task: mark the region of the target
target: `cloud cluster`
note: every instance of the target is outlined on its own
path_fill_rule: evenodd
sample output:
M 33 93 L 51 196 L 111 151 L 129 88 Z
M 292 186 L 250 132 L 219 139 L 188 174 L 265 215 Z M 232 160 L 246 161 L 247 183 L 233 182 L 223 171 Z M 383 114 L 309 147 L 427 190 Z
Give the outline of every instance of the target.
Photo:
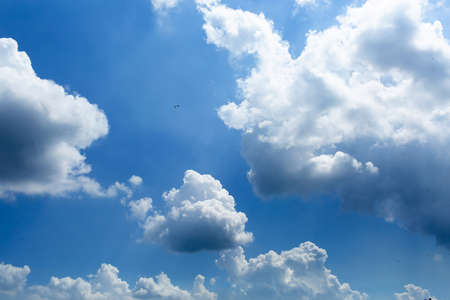
M 14 296 L 18 293 L 22 291 L 26 284 L 27 277 L 30 273 L 30 269 L 28 266 L 20 267 L 16 267 L 8 264 L 0 263 L 0 296 Z
M 186 290 L 174 285 L 164 272 L 154 277 L 140 277 L 132 289 L 128 283 L 119 277 L 119 269 L 109 264 L 102 264 L 96 273 L 83 278 L 62 277 L 62 278 L 52 277 L 46 285 L 26 285 L 27 277 L 30 272 L 29 266 L 17 267 L 0 263 L 0 298 L 7 300 L 212 300 L 223 299 L 246 300 L 250 299 L 269 300 L 367 300 L 368 296 L 364 293 L 354 290 L 346 283 L 341 283 L 338 279 L 325 265 L 327 258 L 327 252 L 308 241 L 295 248 L 279 253 L 272 251 L 250 259 L 246 258 L 242 246 L 229 250 L 223 251 L 216 262 L 218 266 L 226 271 L 229 277 L 230 291 L 220 295 L 209 290 L 205 285 L 205 277 L 201 275 L 196 276 L 191 290 Z M 394 294 L 397 300 L 421 300 L 431 297 L 430 291 L 411 284 L 405 286 L 406 292 Z M 212 280 L 212 285 L 216 282 Z
M 300 56 L 293 58 L 289 51 L 289 45 L 274 29 L 273 23 L 263 15 L 228 7 L 217 1 L 197 1 L 199 10 L 203 15 L 207 42 L 228 50 L 232 56 L 252 55 L 256 64 L 246 77 L 238 80 L 240 101 L 228 103 L 220 108 L 218 114 L 228 127 L 243 131 L 243 153 L 251 168 L 248 175 L 257 193 L 262 196 L 293 194 L 306 198 L 312 198 L 318 195 L 338 195 L 344 208 L 372 213 L 413 231 L 418 231 L 434 235 L 440 243 L 450 246 L 450 202 L 448 196 L 450 188 L 446 181 L 450 170 L 450 157 L 447 150 L 450 145 L 450 46 L 443 33 L 440 21 L 427 22 L 424 15 L 429 4 L 427 0 L 369 0 L 362 5 L 348 7 L 345 13 L 337 18 L 338 24 L 322 31 L 311 31 L 307 36 L 306 45 Z
M 89 275 L 87 279 L 66 277 L 62 278 L 52 277 L 47 285 L 43 285 L 25 286 L 26 282 L 26 278 L 30 271 L 29 267 L 19 268 L 10 265 L 0 264 L 0 296 L 3 295 L 9 300 L 139 300 L 216 300 L 218 295 L 206 289 L 205 284 L 205 278 L 199 274 L 195 279 L 192 291 L 184 290 L 174 285 L 166 274 L 162 273 L 154 278 L 139 278 L 134 288 L 130 289 L 128 283 L 119 278 L 119 270 L 114 266 L 107 264 L 102 264 L 96 274 Z
M 298 247 L 279 253 L 272 251 L 247 260 L 242 247 L 222 252 L 217 264 L 228 271 L 231 281 L 236 289 L 233 299 L 289 300 L 300 299 L 324 299 L 331 300 L 336 299 L 366 300 L 368 295 L 354 290 L 346 283 L 341 283 L 336 276 L 332 274 L 330 270 L 325 267 L 325 263 L 328 257 L 326 251 L 309 242 L 305 242 Z
M 428 299 L 433 298 L 431 299 L 437 300 L 437 298 L 436 297 L 432 297 L 429 291 L 420 287 L 416 286 L 412 284 L 409 284 L 404 287 L 406 291 L 402 293 L 395 293 L 396 300 L 419 300 Z
M 87 99 L 77 95 L 70 95 L 60 86 L 53 82 L 39 78 L 33 70 L 30 59 L 25 52 L 20 52 L 16 41 L 9 38 L 0 38 L 0 196 L 6 197 L 14 193 L 23 193 L 28 195 L 43 194 L 60 195 L 68 191 L 81 190 L 89 190 L 99 184 L 85 176 L 91 169 L 81 151 L 88 147 L 96 140 L 108 134 L 108 124 L 105 114 L 94 104 L 89 103 Z
M 244 213 L 236 211 L 234 198 L 222 187 L 221 183 L 210 175 L 203 175 L 189 169 L 184 175 L 183 184 L 179 189 L 174 188 L 162 195 L 167 208 L 167 213 L 158 212 L 154 209 L 151 198 L 145 198 L 129 203 L 131 215 L 141 220 L 141 225 L 144 231 L 144 240 L 163 245 L 174 251 L 183 252 L 194 252 L 204 250 L 222 250 L 248 243 L 253 240 L 253 234 L 245 231 L 247 218 Z

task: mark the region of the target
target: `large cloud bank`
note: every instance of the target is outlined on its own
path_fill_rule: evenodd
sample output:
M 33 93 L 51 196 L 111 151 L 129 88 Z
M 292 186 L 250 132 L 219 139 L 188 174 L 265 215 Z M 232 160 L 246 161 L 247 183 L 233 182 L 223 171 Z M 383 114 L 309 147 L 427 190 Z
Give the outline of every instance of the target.
M 30 59 L 25 52 L 18 51 L 18 46 L 15 40 L 3 37 L 0 41 L 0 197 L 6 197 L 15 193 L 60 195 L 68 191 L 80 190 L 99 195 L 104 195 L 108 192 L 101 189 L 97 182 L 85 176 L 91 170 L 82 151 L 92 144 L 96 140 L 108 134 L 108 124 L 105 114 L 94 104 L 89 103 L 87 99 L 80 96 L 67 94 L 62 87 L 51 81 L 39 78 L 33 70 Z M 118 189 L 111 187 L 110 194 L 116 193 Z
M 145 198 L 129 203 L 131 215 L 141 220 L 141 225 L 144 231 L 144 240 L 163 245 L 174 251 L 181 252 L 194 252 L 204 250 L 223 250 L 253 241 L 253 234 L 245 231 L 247 218 L 244 213 L 236 211 L 234 198 L 222 187 L 221 183 L 210 175 L 203 175 L 189 169 L 184 175 L 183 184 L 179 189 L 174 188 L 162 195 L 167 208 L 165 213 L 156 211 L 153 206 L 151 198 Z
M 27 278 L 31 270 L 28 266 L 20 267 L 0 263 L 0 298 L 6 300 L 213 300 L 222 299 L 245 300 L 253 299 L 264 300 L 364 300 L 368 299 L 367 294 L 351 289 L 349 284 L 341 282 L 325 265 L 327 258 L 327 252 L 310 242 L 305 242 L 295 248 L 279 253 L 272 251 L 250 259 L 246 258 L 242 246 L 229 250 L 223 251 L 216 262 L 219 267 L 225 270 L 228 275 L 229 290 L 225 290 L 220 294 L 210 291 L 205 284 L 205 277 L 201 275 L 196 275 L 192 288 L 188 291 L 173 284 L 167 274 L 161 273 L 154 277 L 140 277 L 131 289 L 130 284 L 120 278 L 118 269 L 110 264 L 102 264 L 96 273 L 83 278 L 62 277 L 62 278 L 52 277 L 46 285 L 27 285 Z M 430 291 L 409 283 L 405 288 L 405 292 L 395 294 L 396 300 L 421 300 L 431 297 Z
M 448 149 L 450 145 L 450 45 L 444 37 L 441 22 L 425 22 L 424 15 L 430 4 L 425 0 L 369 0 L 361 6 L 349 7 L 343 15 L 339 16 L 337 25 L 322 31 L 313 31 L 308 34 L 305 48 L 299 57 L 293 58 L 289 51 L 289 45 L 274 29 L 272 22 L 263 15 L 228 7 L 217 1 L 197 0 L 198 6 L 205 20 L 204 28 L 208 42 L 229 51 L 232 56 L 253 55 L 256 64 L 247 77 L 238 79 L 240 101 L 228 103 L 219 109 L 219 116 L 228 127 L 243 131 L 243 153 L 251 168 L 248 175 L 257 193 L 263 196 L 294 194 L 307 198 L 326 194 L 341 197 L 343 208 L 373 213 L 408 229 L 434 235 L 441 244 L 450 245 L 450 186 L 447 181 L 450 168 Z
M 347 283 L 341 283 L 336 276 L 332 274 L 330 270 L 325 267 L 325 263 L 328 257 L 326 251 L 309 242 L 305 242 L 298 247 L 279 253 L 272 251 L 247 260 L 242 247 L 223 252 L 217 264 L 229 272 L 231 281 L 235 288 L 234 299 L 288 300 L 309 299 L 322 299 L 331 300 L 335 299 L 360 300 L 367 299 L 367 295 L 351 289 Z
M 201 274 L 196 277 L 191 291 L 184 290 L 173 284 L 168 276 L 164 272 L 154 278 L 152 277 L 147 278 L 143 277 L 139 278 L 134 288 L 130 288 L 128 283 L 119 278 L 119 270 L 114 266 L 107 264 L 102 264 L 96 274 L 89 275 L 88 279 L 67 277 L 61 278 L 52 277 L 47 285 L 25 286 L 26 282 L 26 278 L 31 270 L 26 266 L 22 268 L 14 267 L 10 265 L 0 264 L 0 293 L 1 299 L 16 300 L 139 300 L 213 300 L 217 299 L 217 295 L 205 288 L 205 279 Z

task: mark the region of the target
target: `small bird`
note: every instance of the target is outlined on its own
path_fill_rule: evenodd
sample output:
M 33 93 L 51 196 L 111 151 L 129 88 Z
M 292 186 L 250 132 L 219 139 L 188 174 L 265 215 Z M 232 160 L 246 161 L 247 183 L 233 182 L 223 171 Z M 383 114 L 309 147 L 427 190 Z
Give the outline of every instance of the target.
M 179 106 L 181 105 L 177 104 L 175 106 L 174 104 L 174 109 L 177 109 L 181 107 Z

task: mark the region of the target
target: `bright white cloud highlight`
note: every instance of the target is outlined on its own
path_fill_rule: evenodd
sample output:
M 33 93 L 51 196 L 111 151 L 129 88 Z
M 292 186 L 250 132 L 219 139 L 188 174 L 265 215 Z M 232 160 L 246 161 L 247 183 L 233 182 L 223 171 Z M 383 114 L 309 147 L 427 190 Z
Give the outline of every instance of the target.
M 70 95 L 62 87 L 51 81 L 39 78 L 33 70 L 30 59 L 25 52 L 18 51 L 18 46 L 15 40 L 3 37 L 0 41 L 0 137 L 1 141 L 0 162 L 0 195 L 6 196 L 15 193 L 22 193 L 30 195 L 41 194 L 61 195 L 68 191 L 83 190 L 89 193 L 98 184 L 86 176 L 92 168 L 85 162 L 86 158 L 81 152 L 96 140 L 108 134 L 108 124 L 105 114 L 94 104 L 89 103 L 87 99 L 77 95 Z
M 232 56 L 253 55 L 256 64 L 247 77 L 238 79 L 239 102 L 231 102 L 219 108 L 219 115 L 226 125 L 243 132 L 243 154 L 250 165 L 249 178 L 260 195 L 296 194 L 308 198 L 323 194 L 340 195 L 344 208 L 374 213 L 413 231 L 419 231 L 434 235 L 440 243 L 450 245 L 450 203 L 448 199 L 450 189 L 445 179 L 450 169 L 450 158 L 447 150 L 450 145 L 450 45 L 443 35 L 443 29 L 439 20 L 431 23 L 424 20 L 424 14 L 429 4 L 424 0 L 369 0 L 361 6 L 350 6 L 343 15 L 339 16 L 337 25 L 322 31 L 313 31 L 308 34 L 305 48 L 299 57 L 291 57 L 289 46 L 274 29 L 273 23 L 263 15 L 228 7 L 217 1 L 196 1 L 203 16 L 207 42 L 229 51 Z
M 318 1 L 316 0 L 295 0 L 296 4 L 300 7 L 311 6 L 317 5 L 318 3 Z
M 167 275 L 162 273 L 154 278 L 151 277 L 147 278 L 143 277 L 139 278 L 134 288 L 130 288 L 128 283 L 119 278 L 119 270 L 114 266 L 107 264 L 102 264 L 96 274 L 90 275 L 86 279 L 66 277 L 62 278 L 52 277 L 47 285 L 26 286 L 26 278 L 30 271 L 29 267 L 19 268 L 8 265 L 0 264 L 0 294 L 12 300 L 139 300 L 216 300 L 218 295 L 208 290 L 205 286 L 205 279 L 201 274 L 196 277 L 191 291 L 184 290 L 173 284 Z
M 420 300 L 432 298 L 432 299 L 437 300 L 437 298 L 432 296 L 431 295 L 429 291 L 420 287 L 416 286 L 412 284 L 409 284 L 404 286 L 404 287 L 406 291 L 402 293 L 397 293 L 395 294 L 396 300 Z
M 169 9 L 173 8 L 179 4 L 180 0 L 151 0 L 152 5 L 155 10 L 161 12 L 165 12 Z
M 346 283 L 341 283 L 336 276 L 332 274 L 330 270 L 325 267 L 325 263 L 328 257 L 326 251 L 307 241 L 296 248 L 278 253 L 272 251 L 247 260 L 242 247 L 226 251 L 221 254 L 221 258 L 217 261 L 218 265 L 229 272 L 231 282 L 235 287 L 234 299 L 286 300 L 309 299 L 325 300 L 342 299 L 362 300 L 368 298 L 366 294 L 354 290 Z
M 151 211 L 141 224 L 144 231 L 144 240 L 163 245 L 174 251 L 185 252 L 192 252 L 204 250 L 221 250 L 248 243 L 253 240 L 253 234 L 245 231 L 247 218 L 244 213 L 236 211 L 234 198 L 222 187 L 221 183 L 210 175 L 203 175 L 189 169 L 184 175 L 183 184 L 179 189 L 174 188 L 162 195 L 166 206 L 166 213 L 156 211 L 152 205 L 151 199 L 146 198 L 129 204 L 131 214 L 137 218 L 142 220 L 147 213 Z
M 138 186 L 142 184 L 143 180 L 140 176 L 132 175 L 129 180 L 130 183 L 135 186 Z

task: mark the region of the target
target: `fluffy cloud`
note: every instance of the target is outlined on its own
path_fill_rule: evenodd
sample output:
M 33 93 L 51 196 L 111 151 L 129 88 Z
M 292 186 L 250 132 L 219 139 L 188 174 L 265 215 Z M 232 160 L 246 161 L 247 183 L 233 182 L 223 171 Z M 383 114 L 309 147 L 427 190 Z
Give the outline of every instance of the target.
M 128 283 L 119 278 L 119 270 L 114 266 L 107 264 L 102 264 L 96 274 L 88 276 L 88 279 L 67 277 L 61 278 L 52 277 L 47 285 L 25 286 L 26 282 L 26 278 L 31 271 L 27 266 L 20 268 L 9 265 L 0 264 L 0 294 L 12 300 L 128 300 L 195 300 L 216 300 L 218 295 L 206 289 L 205 284 L 205 278 L 199 274 L 195 279 L 192 291 L 186 291 L 172 284 L 171 281 L 166 274 L 162 273 L 155 278 L 139 278 L 133 290 L 130 288 Z
M 395 296 L 397 300 L 420 300 L 432 298 L 432 299 L 437 300 L 437 298 L 431 296 L 430 292 L 427 290 L 412 284 L 409 284 L 404 287 L 406 291 L 407 292 L 400 293 L 396 293 Z
M 144 220 L 146 217 L 148 212 L 152 210 L 153 208 L 152 203 L 152 199 L 150 198 L 142 198 L 136 201 L 130 201 L 128 205 L 132 217 L 133 217 L 139 220 Z
M 229 272 L 231 281 L 235 287 L 235 294 L 233 299 L 253 299 L 270 300 L 281 299 L 285 300 L 304 299 L 323 299 L 330 300 L 334 299 L 361 300 L 367 299 L 367 295 L 351 289 L 347 283 L 342 283 L 324 266 L 327 259 L 327 254 L 325 250 L 318 247 L 309 241 L 297 247 L 279 254 L 273 251 L 263 254 L 251 259 L 247 260 L 242 247 L 226 251 L 221 254 L 221 258 L 217 261 L 218 265 L 225 269 Z
M 94 191 L 99 184 L 85 176 L 91 169 L 81 151 L 88 147 L 96 140 L 108 134 L 108 123 L 105 115 L 97 106 L 81 96 L 67 94 L 63 88 L 52 81 L 41 79 L 35 74 L 29 58 L 26 53 L 18 51 L 18 46 L 15 40 L 3 37 L 0 41 L 0 190 L 0 196 L 7 196 L 14 193 L 35 194 L 48 194 L 57 195 L 76 190 Z
M 135 185 L 133 186 L 138 186 L 142 184 L 143 180 L 140 176 L 132 175 L 129 180 L 130 184 Z
M 27 277 L 31 271 L 28 266 L 21 267 L 23 268 L 13 266 L 8 264 L 0 263 L 0 296 L 2 295 L 6 296 L 7 295 L 13 296 L 22 291 L 26 284 Z
M 172 250 L 180 252 L 194 252 L 204 250 L 222 250 L 253 241 L 253 234 L 245 231 L 245 225 L 248 219 L 244 213 L 236 211 L 234 198 L 222 186 L 220 182 L 209 175 L 202 175 L 189 169 L 185 174 L 182 186 L 178 189 L 173 189 L 163 194 L 163 198 L 167 208 L 167 213 L 161 213 L 153 210 L 151 198 L 146 198 L 129 203 L 131 214 L 139 219 L 146 219 L 141 224 L 144 231 L 144 240 L 161 244 Z M 150 215 L 143 217 L 151 211 Z
M 197 275 L 194 281 L 194 285 L 192 291 L 190 292 L 183 290 L 178 287 L 173 285 L 167 275 L 162 273 L 156 277 L 156 280 L 152 278 L 140 278 L 136 285 L 134 294 L 136 298 L 143 299 L 157 299 L 180 300 L 216 300 L 217 296 L 216 294 L 207 290 L 204 284 L 206 279 L 201 275 Z
M 444 37 L 441 23 L 423 21 L 428 4 L 427 0 L 369 0 L 361 6 L 350 7 L 338 19 L 337 25 L 322 31 L 312 31 L 307 36 L 306 45 L 301 55 L 295 58 L 290 55 L 288 43 L 274 30 L 272 22 L 263 15 L 228 7 L 217 1 L 198 1 L 198 7 L 204 17 L 207 42 L 228 50 L 232 56 L 253 55 L 256 64 L 247 77 L 238 79 L 240 101 L 228 103 L 219 109 L 219 116 L 228 127 L 243 131 L 243 153 L 251 168 L 248 175 L 257 193 L 263 196 L 295 194 L 307 199 L 324 194 L 339 195 L 344 208 L 373 213 L 408 229 L 434 235 L 440 243 L 450 246 L 450 202 L 448 198 L 450 187 L 447 183 L 450 161 L 448 150 L 450 143 L 450 112 L 448 105 L 450 98 L 450 45 Z

